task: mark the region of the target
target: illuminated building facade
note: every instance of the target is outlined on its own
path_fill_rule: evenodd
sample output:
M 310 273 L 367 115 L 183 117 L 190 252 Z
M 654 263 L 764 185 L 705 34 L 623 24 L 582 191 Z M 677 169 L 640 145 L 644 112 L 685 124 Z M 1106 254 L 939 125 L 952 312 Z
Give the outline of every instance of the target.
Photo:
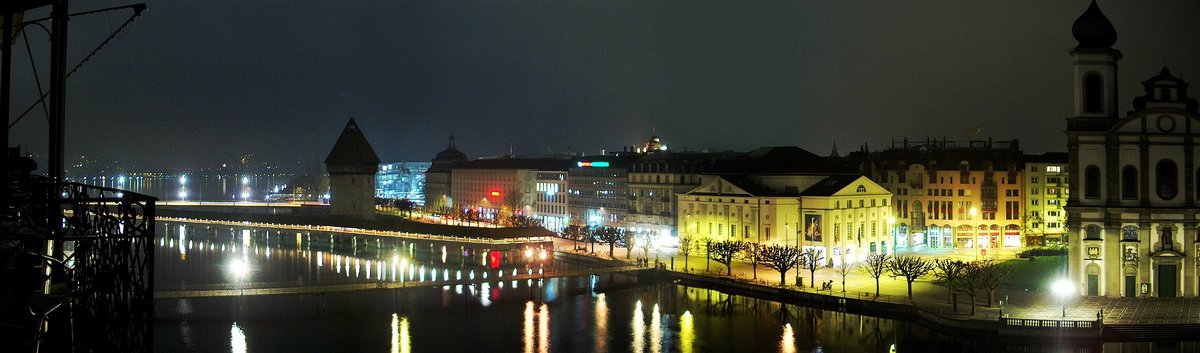
M 569 208 L 572 223 L 579 225 L 593 225 L 624 226 L 629 203 L 628 171 L 631 165 L 641 155 L 603 155 L 599 156 L 588 156 L 575 159 L 575 163 L 568 171 Z
M 700 240 L 738 240 L 761 244 L 783 244 L 816 249 L 824 253 L 827 262 L 833 264 L 843 261 L 859 262 L 871 253 L 892 253 L 895 242 L 892 235 L 891 193 L 865 176 L 853 173 L 843 174 L 847 168 L 830 159 L 818 156 L 796 147 L 765 147 L 718 163 L 713 173 L 704 175 L 699 186 L 679 195 L 678 233 Z
M 537 171 L 533 208 L 531 213 L 523 213 L 541 221 L 542 225 L 549 230 L 558 232 L 565 228 L 570 218 L 567 171 Z
M 455 206 L 451 193 L 451 172 L 456 164 L 467 162 L 467 155 L 456 148 L 454 135 L 451 135 L 446 149 L 438 153 L 431 162 L 429 167 L 425 172 L 423 193 L 425 202 L 424 206 L 427 211 L 442 213 L 447 213 L 453 210 Z
M 1017 250 L 1026 243 L 1022 238 L 1024 181 L 1021 151 L 1018 142 L 969 141 L 965 142 L 937 141 L 912 142 L 905 140 L 887 150 L 866 154 L 859 152 L 856 158 L 865 158 L 862 167 L 864 174 L 869 175 L 895 195 L 894 212 L 896 216 L 897 246 L 902 249 L 915 247 L 980 249 L 979 255 L 987 255 L 987 249 Z
M 1068 153 L 1054 152 L 1037 155 L 1028 155 L 1024 156 L 1025 166 L 1025 206 L 1028 211 L 1025 220 L 1024 234 L 1027 245 L 1038 246 L 1052 244 L 1060 244 L 1065 245 L 1063 236 L 1065 235 L 1067 215 L 1065 209 L 1069 193 Z
M 629 204 L 627 212 L 626 223 L 632 231 L 650 231 L 666 234 L 676 235 L 675 228 L 679 194 L 685 193 L 700 185 L 702 173 L 710 170 L 718 160 L 735 155 L 727 153 L 671 152 L 661 151 L 648 153 L 640 159 L 633 163 L 628 173 Z
M 1070 278 L 1077 284 L 1077 292 L 1087 296 L 1126 297 L 1197 297 L 1198 290 L 1197 256 L 1200 252 L 1197 224 L 1200 174 L 1196 137 L 1200 135 L 1200 117 L 1197 113 L 1197 100 L 1188 96 L 1186 82 L 1174 76 L 1164 67 L 1159 74 L 1143 81 L 1144 95 L 1133 99 L 1133 110 L 1121 117 L 1117 113 L 1117 61 L 1122 58 L 1121 52 L 1111 47 L 1117 39 L 1115 28 L 1094 2 L 1074 23 L 1072 32 L 1079 45 L 1070 51 L 1073 64 L 1074 116 L 1067 119 L 1070 184 L 1067 212 Z
M 432 162 L 394 162 L 380 165 L 376 179 L 376 197 L 388 199 L 407 199 L 413 201 L 418 207 L 425 205 L 425 195 L 424 191 L 426 171 L 430 168 Z
M 707 240 L 735 240 L 767 245 L 772 244 L 794 245 L 803 248 L 815 248 L 822 252 L 827 264 L 837 264 L 843 261 L 858 262 L 873 253 L 891 253 L 894 249 L 891 212 L 891 193 L 865 176 L 849 174 L 845 175 L 706 175 L 700 186 L 680 196 L 679 234 L 691 237 L 702 243 Z
M 559 158 L 505 158 L 481 159 L 457 163 L 450 166 L 450 196 L 457 210 L 469 209 L 480 214 L 485 219 L 494 219 L 512 214 L 525 215 L 542 221 L 547 228 L 556 231 L 566 224 L 569 216 L 567 196 L 567 170 L 572 160 Z

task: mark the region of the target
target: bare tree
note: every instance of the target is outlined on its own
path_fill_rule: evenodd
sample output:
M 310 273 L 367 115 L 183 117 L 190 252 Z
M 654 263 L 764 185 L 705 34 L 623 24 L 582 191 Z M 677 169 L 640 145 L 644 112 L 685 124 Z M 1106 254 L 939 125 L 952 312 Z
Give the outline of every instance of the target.
M 810 273 L 810 287 L 815 288 L 815 271 L 823 267 L 825 258 L 823 252 L 822 252 L 815 248 L 807 248 L 802 251 L 800 255 L 800 263 L 802 268 L 807 269 Z
M 584 231 L 582 226 L 578 225 L 568 225 L 563 231 L 564 236 L 572 239 L 573 243 L 573 251 L 578 248 L 578 241 L 581 237 Z
M 898 256 L 888 263 L 887 270 L 894 276 L 903 276 L 907 283 L 908 298 L 912 301 L 912 283 L 919 278 L 924 276 L 934 269 L 933 263 L 920 257 L 914 256 Z
M 618 241 L 623 243 L 627 250 L 626 255 L 626 259 L 631 259 L 631 254 L 633 249 L 640 239 L 631 231 L 621 231 Z
M 971 315 L 976 314 L 975 303 L 976 296 L 980 290 L 985 289 L 984 285 L 986 281 L 987 273 L 987 260 L 967 263 L 964 269 L 961 277 L 959 289 L 968 295 L 971 301 Z
M 508 217 L 502 223 L 503 225 L 513 227 L 538 227 L 543 226 L 542 222 L 535 218 L 519 214 L 515 214 Z
M 876 288 L 875 297 L 879 296 L 880 283 L 879 282 L 880 278 L 884 273 L 890 259 L 886 254 L 878 253 L 869 255 L 859 268 L 864 273 L 875 279 Z
M 602 226 L 594 228 L 593 232 L 593 237 L 601 242 L 609 244 L 609 254 L 610 258 L 614 258 L 614 247 L 621 239 L 622 235 L 620 229 L 609 226 Z
M 856 265 L 852 263 L 846 261 L 842 261 L 833 267 L 835 272 L 841 276 L 842 284 L 842 291 L 843 293 L 847 290 L 845 284 L 847 275 L 851 273 L 856 269 Z
M 994 302 L 995 292 L 1000 286 L 1004 284 L 1013 273 L 1014 269 L 1011 265 L 989 261 L 985 261 L 979 265 L 983 267 L 984 275 L 982 285 L 987 292 L 988 296 L 987 306 L 992 307 Z
M 415 201 L 406 198 L 404 199 L 395 200 L 395 206 L 397 209 L 398 214 L 403 215 L 406 217 L 411 218 L 412 216 L 412 212 L 416 207 Z
M 706 258 L 705 267 L 705 272 L 708 272 L 710 269 L 710 265 L 712 258 L 712 245 L 713 241 L 710 239 L 706 239 L 704 243 L 704 249 Z
M 657 231 L 645 231 L 638 234 L 637 238 L 638 238 L 637 244 L 643 251 L 643 255 L 649 260 L 649 252 L 653 245 L 657 240 L 659 236 Z
M 799 265 L 801 252 L 798 248 L 794 246 L 773 244 L 775 245 L 762 246 L 759 254 L 763 261 L 764 265 L 779 272 L 781 277 L 780 284 L 785 286 L 786 282 L 786 274 L 790 269 Z
M 944 280 L 948 291 L 948 301 L 954 306 L 954 310 L 957 311 L 957 301 L 955 296 L 955 292 L 959 285 L 959 283 L 967 265 L 960 260 L 942 259 L 934 259 L 935 272 L 935 276 L 940 279 Z
M 757 265 L 762 261 L 761 252 L 761 246 L 753 243 L 746 243 L 740 252 L 740 257 L 752 265 L 752 278 L 756 280 L 757 278 Z
M 727 267 L 727 276 L 731 274 L 731 264 L 734 256 L 740 252 L 747 245 L 740 241 L 722 240 L 720 241 L 710 241 L 708 244 L 708 255 L 710 259 L 719 263 Z
M 597 234 L 597 227 L 593 226 L 586 226 L 582 230 L 581 236 L 585 236 L 587 238 L 588 244 L 590 247 L 589 253 L 595 254 L 594 248 L 595 244 L 598 239 Z
M 688 268 L 688 258 L 692 250 L 695 240 L 693 236 L 689 235 L 683 235 L 681 234 L 678 238 L 678 253 L 683 256 L 685 261 L 684 265 L 685 273 Z

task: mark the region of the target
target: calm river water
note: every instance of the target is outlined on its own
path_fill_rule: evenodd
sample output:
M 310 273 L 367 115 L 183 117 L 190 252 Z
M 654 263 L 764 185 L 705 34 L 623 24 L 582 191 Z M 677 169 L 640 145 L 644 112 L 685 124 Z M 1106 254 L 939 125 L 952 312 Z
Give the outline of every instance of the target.
M 500 257 L 497 262 L 489 252 L 378 240 L 359 236 L 353 241 L 332 241 L 328 233 L 161 222 L 156 257 L 156 287 L 165 290 L 392 281 L 430 281 L 442 278 L 479 278 L 478 284 L 364 291 L 338 294 L 175 299 L 156 300 L 155 349 L 162 352 L 1099 352 L 1191 352 L 1198 347 L 1190 343 L 1101 343 L 1036 342 L 950 337 L 907 322 L 771 302 L 669 283 L 641 285 L 623 274 L 511 281 L 504 278 L 510 274 L 579 267 L 564 261 L 541 261 L 535 252 L 529 259 Z

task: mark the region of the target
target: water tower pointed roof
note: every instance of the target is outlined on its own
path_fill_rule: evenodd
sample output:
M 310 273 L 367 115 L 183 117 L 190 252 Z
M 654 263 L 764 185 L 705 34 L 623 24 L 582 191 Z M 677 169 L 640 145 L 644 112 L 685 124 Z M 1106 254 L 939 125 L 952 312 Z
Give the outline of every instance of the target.
M 351 118 L 325 160 L 326 165 L 337 166 L 364 165 L 378 165 L 380 160 L 368 141 L 353 118 Z
M 1072 27 L 1072 33 L 1074 37 L 1078 42 L 1077 48 L 1094 49 L 1105 49 L 1110 48 L 1117 41 L 1117 34 L 1113 25 L 1105 15 L 1101 11 L 1095 1 L 1093 0 L 1087 10 L 1077 18 Z

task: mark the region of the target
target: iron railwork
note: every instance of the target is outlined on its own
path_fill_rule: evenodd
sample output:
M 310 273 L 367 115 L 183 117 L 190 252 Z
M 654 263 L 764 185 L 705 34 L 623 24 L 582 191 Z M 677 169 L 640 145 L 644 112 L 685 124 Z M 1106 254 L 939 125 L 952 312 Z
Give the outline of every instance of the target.
M 120 190 L 81 184 L 56 182 L 45 177 L 16 177 L 8 185 L 9 205 L 3 211 L 0 227 L 0 254 L 11 267 L 2 269 L 11 278 L 13 290 L 0 294 L 12 297 L 1 305 L 6 313 L 27 313 L 26 317 L 0 318 L 4 323 L 23 329 L 29 336 L 20 340 L 34 350 L 41 349 L 110 352 L 147 352 L 152 350 L 153 288 L 153 243 L 155 198 Z

